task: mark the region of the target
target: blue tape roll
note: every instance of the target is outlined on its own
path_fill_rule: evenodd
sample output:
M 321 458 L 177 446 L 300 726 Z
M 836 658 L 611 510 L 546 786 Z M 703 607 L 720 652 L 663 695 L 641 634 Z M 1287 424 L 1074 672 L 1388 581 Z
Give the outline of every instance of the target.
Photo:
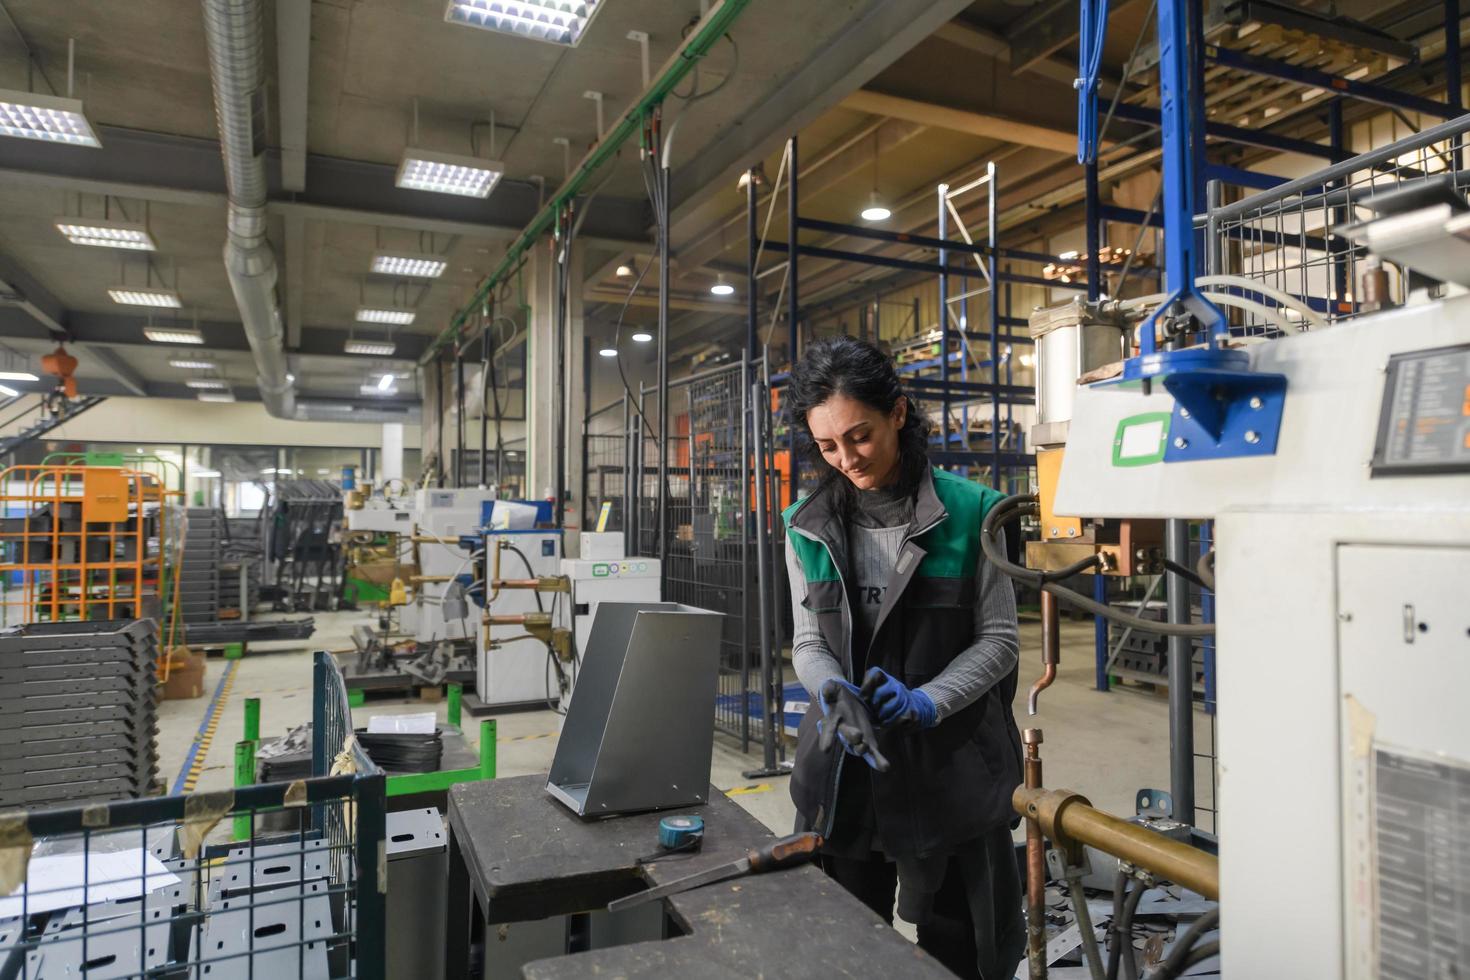
M 689 815 L 677 815 L 662 818 L 659 823 L 659 846 L 665 849 L 686 848 L 694 841 L 703 837 L 704 823 L 702 817 Z

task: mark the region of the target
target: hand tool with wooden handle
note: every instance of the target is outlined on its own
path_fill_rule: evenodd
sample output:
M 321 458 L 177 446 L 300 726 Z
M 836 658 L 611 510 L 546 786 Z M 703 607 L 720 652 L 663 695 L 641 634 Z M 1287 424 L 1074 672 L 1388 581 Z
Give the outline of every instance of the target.
M 791 867 L 804 863 L 816 855 L 823 842 L 822 836 L 814 833 L 801 833 L 777 839 L 759 848 L 751 849 L 745 857 L 611 902 L 608 906 L 608 912 L 616 912 L 706 885 L 733 878 Z

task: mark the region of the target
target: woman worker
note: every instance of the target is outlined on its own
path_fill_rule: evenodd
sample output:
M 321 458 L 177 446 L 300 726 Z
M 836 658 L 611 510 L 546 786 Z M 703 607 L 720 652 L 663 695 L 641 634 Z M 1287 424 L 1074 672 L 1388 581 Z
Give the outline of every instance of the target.
M 797 424 L 820 476 L 816 489 L 784 512 L 794 620 L 793 661 L 813 703 L 800 725 L 791 789 L 801 830 L 817 830 L 826 840 L 818 862 L 827 873 L 891 924 L 897 890 L 899 917 L 916 925 L 919 945 L 960 976 L 1010 980 L 1025 950 L 1021 885 L 1013 850 L 1011 793 L 1022 780 L 1021 745 L 1011 706 L 1017 683 L 1018 633 L 1013 586 L 982 556 L 979 527 L 1000 493 L 929 465 L 928 422 L 904 392 L 890 359 L 873 345 L 845 336 L 813 343 L 792 372 L 789 392 Z

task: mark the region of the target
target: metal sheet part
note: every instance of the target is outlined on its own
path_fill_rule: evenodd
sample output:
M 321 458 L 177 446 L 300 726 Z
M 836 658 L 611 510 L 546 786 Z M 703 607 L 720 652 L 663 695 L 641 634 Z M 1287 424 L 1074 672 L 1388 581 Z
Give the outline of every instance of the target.
M 112 930 L 90 930 L 85 940 L 72 930 L 58 934 L 54 939 L 44 939 L 26 955 L 26 976 L 33 980 L 119 980 L 159 968 L 168 961 L 171 925 L 165 923 L 148 926 L 143 933 L 134 927 Z
M 446 877 L 448 873 L 447 839 L 443 821 L 437 808 L 427 808 L 387 813 L 385 830 L 388 864 L 387 977 L 414 977 L 420 980 L 442 980 L 445 970 L 444 961 L 445 949 L 443 942 L 425 942 L 425 936 L 443 936 L 446 926 L 447 907 Z
M 587 816 L 684 806 L 703 802 L 708 789 L 713 732 L 709 724 L 716 694 L 721 615 L 674 603 L 633 603 L 603 602 L 594 621 L 576 697 L 570 706 L 547 785 L 548 792 L 580 815 Z
M 296 900 L 262 904 L 258 897 L 225 902 L 207 918 L 201 943 L 203 956 L 209 958 L 210 980 L 247 980 L 252 977 L 290 976 L 306 980 L 326 980 L 330 975 L 328 964 L 328 938 L 334 934 L 331 904 L 327 895 L 310 895 Z

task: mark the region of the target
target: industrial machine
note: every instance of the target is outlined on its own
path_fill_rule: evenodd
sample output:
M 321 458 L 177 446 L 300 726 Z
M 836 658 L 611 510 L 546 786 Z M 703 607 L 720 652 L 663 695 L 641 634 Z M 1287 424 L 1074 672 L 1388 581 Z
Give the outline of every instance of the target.
M 1128 341 L 1143 303 L 1096 303 L 1038 312 L 1031 323 L 1038 342 L 1039 431 L 1039 494 L 1001 502 L 987 526 L 1017 511 L 1037 515 L 1043 540 L 1028 545 L 1028 570 L 1008 570 L 1073 603 L 1127 622 L 1130 614 L 1065 591 L 1044 569 L 1157 572 L 1200 578 L 1215 595 L 1215 624 L 1191 624 L 1187 607 L 1156 626 L 1175 642 L 1213 630 L 1217 650 L 1219 863 L 1197 879 L 1220 895 L 1223 954 L 1232 976 L 1424 977 L 1452 975 L 1470 956 L 1462 898 L 1467 889 L 1464 787 L 1470 786 L 1470 730 L 1461 722 L 1460 692 L 1470 681 L 1470 602 L 1470 318 L 1470 265 L 1434 269 L 1459 280 L 1416 290 L 1409 305 L 1263 341 L 1218 335 L 1218 364 L 1180 335 L 1155 351 L 1105 365 L 1089 363 L 1086 351 Z M 1076 846 L 1078 827 L 1102 820 L 1075 795 L 1040 792 L 1038 778 L 1016 794 L 1017 807 L 1064 850 Z M 1452 239 L 1456 231 L 1435 204 L 1414 213 L 1384 216 L 1344 232 L 1359 241 L 1403 243 L 1402 229 L 1413 225 L 1415 253 L 1440 256 L 1458 246 L 1428 247 L 1430 226 Z M 1189 664 L 1187 644 L 1170 648 L 1171 714 L 1171 756 L 1178 757 L 1193 723 L 1188 694 L 1172 697 Z M 1184 520 L 1212 520 L 1215 548 L 1191 571 L 1172 560 Z M 1105 832 L 1122 856 L 1138 834 L 1115 826 Z M 1167 526 L 1162 558 L 1150 534 L 1127 535 L 1154 522 Z M 1180 869 L 1187 849 L 1175 848 L 1153 870 Z M 1284 814 L 1312 815 L 1310 833 L 1283 824 Z M 1145 347 L 1158 315 L 1140 326 L 1138 348 Z M 1049 659 L 1032 697 L 1055 673 Z M 1192 752 L 1170 761 L 1193 769 Z
M 1057 512 L 1119 518 L 1215 518 L 1219 736 L 1222 919 L 1231 972 L 1243 976 L 1435 976 L 1439 965 L 1469 958 L 1463 914 L 1443 897 L 1466 891 L 1463 788 L 1470 783 L 1470 734 L 1457 703 L 1470 678 L 1470 609 L 1464 586 L 1470 579 L 1470 296 L 1460 296 L 1248 347 L 1251 369 L 1284 376 L 1289 397 L 1273 455 L 1169 464 L 1160 448 L 1179 439 L 1168 423 L 1178 406 L 1168 393 L 1080 388 L 1054 503 Z M 1308 834 L 1284 831 L 1282 809 L 1323 817 Z M 1285 870 L 1295 882 L 1291 888 L 1262 887 Z
M 496 492 L 493 488 L 417 489 L 413 501 L 413 542 L 418 574 L 411 578 L 415 598 L 403 612 L 402 628 L 422 644 L 444 639 L 473 641 L 479 647 L 479 625 L 473 615 L 446 620 L 439 607 L 449 581 L 470 571 L 474 554 L 462 547 L 462 536 L 477 535 L 482 525 L 485 505 L 495 500 Z
M 655 558 L 625 556 L 621 532 L 584 532 L 580 537 L 583 558 L 562 560 L 560 572 L 569 580 L 571 592 L 568 602 L 563 605 L 559 625 L 571 629 L 575 637 L 576 655 L 579 663 L 585 658 L 589 633 L 599 603 L 606 601 L 633 602 L 660 602 L 661 562 Z
M 563 559 L 563 532 L 558 529 L 501 529 L 483 531 L 487 588 L 482 639 L 478 646 L 476 693 L 480 704 L 488 707 L 556 703 L 570 687 L 570 645 L 567 633 L 557 630 L 553 643 L 553 623 L 557 622 L 557 608 L 566 604 L 567 581 L 560 576 Z

